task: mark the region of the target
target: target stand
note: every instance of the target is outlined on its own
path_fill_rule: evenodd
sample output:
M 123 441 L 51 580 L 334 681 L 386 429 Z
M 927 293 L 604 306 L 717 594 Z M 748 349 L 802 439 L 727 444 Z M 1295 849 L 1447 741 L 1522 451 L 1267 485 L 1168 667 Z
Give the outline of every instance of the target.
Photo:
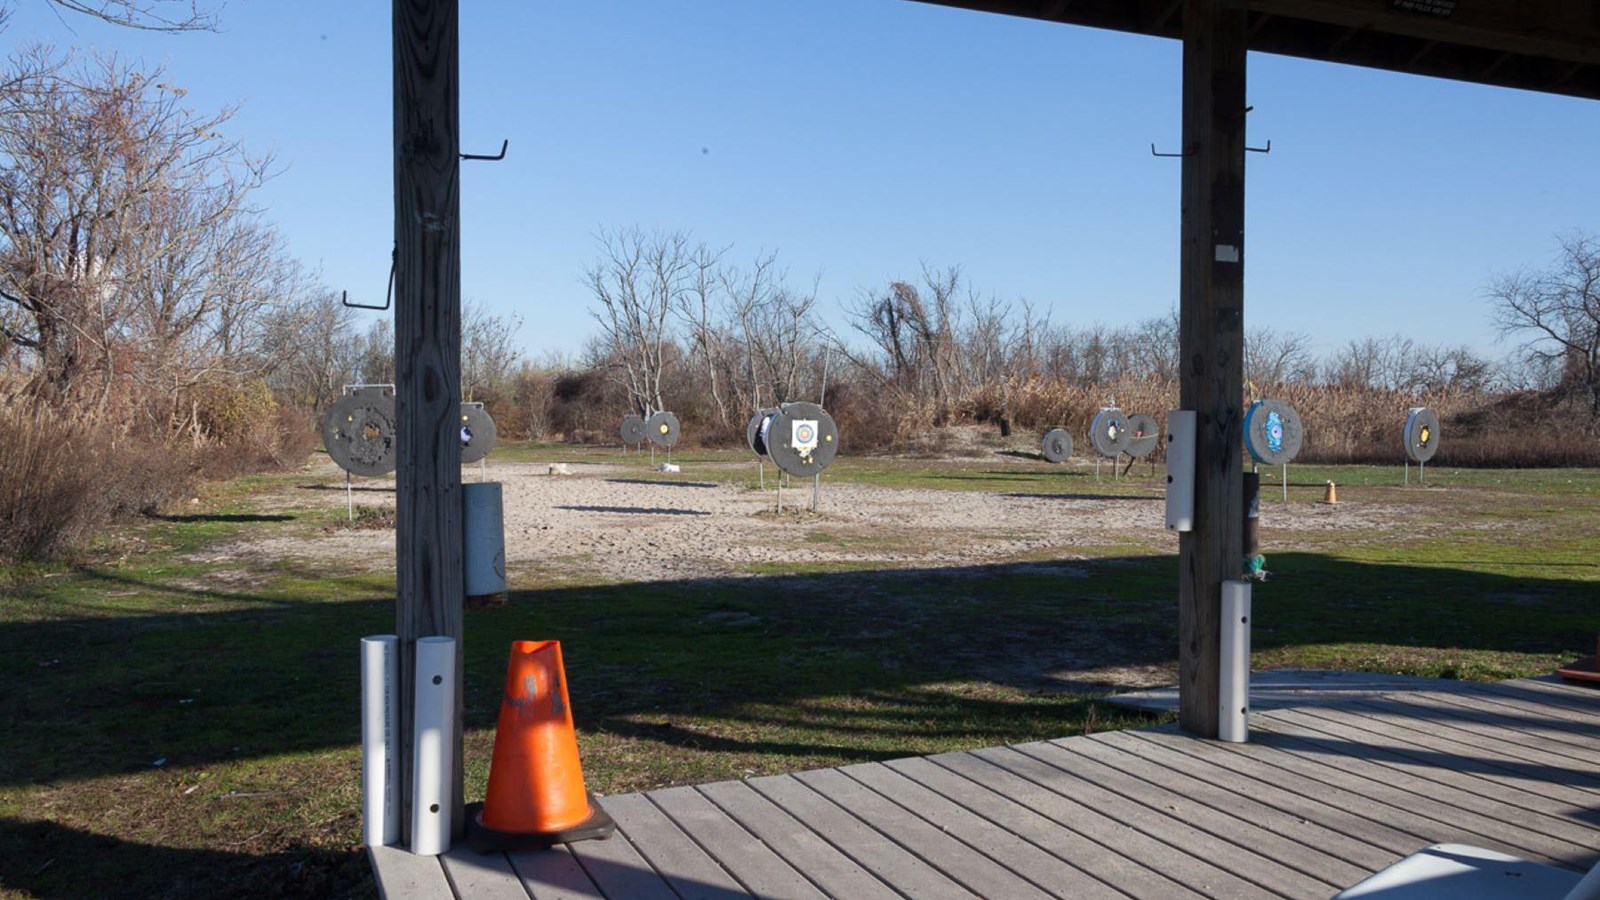
M 666 450 L 666 465 L 671 465 L 671 449 L 679 440 L 681 433 L 679 420 L 671 411 L 657 411 L 644 422 L 644 432 L 651 446 L 651 462 L 653 467 L 655 459 L 655 448 L 659 446 Z
M 1402 437 L 1405 451 L 1405 484 L 1409 485 L 1409 471 L 1411 461 L 1417 462 L 1419 486 L 1424 484 L 1425 464 L 1436 454 L 1440 438 L 1440 422 L 1436 412 L 1426 407 L 1415 407 L 1410 410 L 1404 425 Z
M 628 446 L 632 446 L 636 453 L 642 453 L 642 445 L 646 442 L 644 418 L 636 414 L 628 414 L 622 420 L 619 430 L 619 434 L 624 444 L 624 453 Z
M 1154 452 L 1160 442 L 1161 434 L 1159 425 L 1153 417 L 1145 414 L 1134 414 L 1128 417 L 1125 429 L 1128 435 L 1128 443 L 1124 452 L 1129 456 L 1129 461 L 1122 474 L 1126 475 L 1138 459 L 1150 459 L 1151 475 L 1155 474 Z
M 344 386 L 342 397 L 330 407 L 322 422 L 323 445 L 332 460 L 344 470 L 348 521 L 353 522 L 353 476 L 380 477 L 396 469 L 396 416 L 393 384 L 357 384 Z
M 1278 465 L 1280 469 L 1282 502 L 1287 504 L 1287 464 L 1295 458 L 1302 448 L 1304 440 L 1304 429 L 1301 417 L 1287 402 L 1273 399 L 1267 399 L 1254 402 L 1246 412 L 1243 422 L 1244 442 L 1253 462 L 1253 471 L 1258 471 L 1258 465 Z
M 1096 459 L 1096 480 L 1100 480 L 1100 468 L 1101 458 L 1110 458 L 1113 462 L 1113 479 L 1119 478 L 1118 471 L 1121 454 L 1128 450 L 1133 436 L 1129 428 L 1129 417 L 1118 407 L 1102 407 L 1091 421 L 1089 437 L 1091 445 L 1100 454 Z
M 820 474 L 834 459 L 839 447 L 839 434 L 835 421 L 819 404 L 803 402 L 785 404 L 760 420 L 753 446 L 758 440 L 761 448 L 783 474 L 797 478 L 811 477 L 813 484 L 811 510 L 817 511 L 820 500 Z M 782 513 L 782 475 L 776 483 L 775 510 Z

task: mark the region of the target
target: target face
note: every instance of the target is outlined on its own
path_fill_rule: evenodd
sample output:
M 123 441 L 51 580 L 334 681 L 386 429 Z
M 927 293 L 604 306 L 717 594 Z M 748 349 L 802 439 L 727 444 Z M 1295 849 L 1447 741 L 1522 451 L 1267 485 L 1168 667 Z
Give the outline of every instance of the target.
M 387 388 L 362 388 L 349 393 L 329 408 L 322 424 L 323 445 L 335 463 L 351 474 L 366 477 L 378 477 L 394 471 L 396 467 L 396 420 L 393 394 Z
M 796 477 L 807 477 L 818 474 L 830 464 L 838 449 L 839 437 L 836 425 L 829 414 L 815 403 L 794 403 L 787 405 L 766 421 L 764 432 L 768 454 L 780 469 Z
M 1437 451 L 1440 437 L 1440 424 L 1437 414 L 1431 409 L 1424 407 L 1410 409 L 1403 432 L 1406 453 L 1409 459 L 1421 463 L 1431 460 Z
M 1302 447 L 1304 434 L 1302 422 L 1297 412 L 1284 401 L 1269 399 L 1253 403 L 1246 413 L 1243 426 L 1246 449 L 1256 463 L 1278 465 L 1292 461 Z
M 1066 430 L 1058 428 L 1046 432 L 1042 439 L 1041 454 L 1046 460 L 1052 463 L 1060 463 L 1069 459 L 1072 453 L 1072 438 Z
M 660 411 L 651 416 L 645 423 L 646 435 L 650 442 L 661 447 L 671 447 L 677 443 L 680 431 L 678 419 L 672 412 Z
M 481 403 L 463 403 L 460 409 L 461 462 L 466 463 L 475 463 L 485 458 L 493 448 L 497 438 L 497 430 L 494 422 Z
M 1121 409 L 1108 407 L 1100 410 L 1091 422 L 1090 431 L 1091 444 L 1102 456 L 1116 457 L 1127 449 L 1131 437 L 1127 429 L 1127 418 Z
M 1160 442 L 1160 426 L 1153 417 L 1143 414 L 1134 414 L 1128 418 L 1125 430 L 1128 436 L 1126 451 L 1130 456 L 1142 459 L 1151 455 Z
M 623 418 L 620 426 L 619 433 L 624 444 L 637 447 L 643 444 L 645 440 L 645 425 L 644 420 L 640 415 L 630 414 Z

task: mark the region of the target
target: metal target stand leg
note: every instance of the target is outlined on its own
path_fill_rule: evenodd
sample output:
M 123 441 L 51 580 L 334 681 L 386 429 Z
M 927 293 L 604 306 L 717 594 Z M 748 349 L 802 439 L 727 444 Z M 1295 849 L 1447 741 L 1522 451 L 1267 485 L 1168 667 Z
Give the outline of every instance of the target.
M 353 500 L 352 477 L 347 470 L 346 476 L 347 514 L 348 522 L 353 524 Z
M 1283 463 L 1281 472 L 1282 486 L 1282 501 L 1286 506 L 1288 502 L 1288 498 L 1287 463 Z
M 818 508 L 820 488 L 820 473 L 814 476 L 813 493 L 811 508 L 811 512 L 817 512 Z

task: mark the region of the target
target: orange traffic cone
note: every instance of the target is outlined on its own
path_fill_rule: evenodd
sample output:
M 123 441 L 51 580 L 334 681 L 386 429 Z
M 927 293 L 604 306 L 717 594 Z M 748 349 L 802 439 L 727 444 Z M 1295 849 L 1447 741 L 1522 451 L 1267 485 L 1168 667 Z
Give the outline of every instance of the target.
M 613 820 L 600 808 L 596 799 L 585 791 L 566 686 L 560 646 L 558 641 L 515 641 L 512 646 L 484 803 L 467 807 L 469 844 L 480 853 L 549 847 L 554 844 L 610 836 L 616 828 Z
M 1331 480 L 1326 482 L 1324 499 L 1322 502 L 1329 505 L 1334 505 L 1338 503 L 1336 484 Z

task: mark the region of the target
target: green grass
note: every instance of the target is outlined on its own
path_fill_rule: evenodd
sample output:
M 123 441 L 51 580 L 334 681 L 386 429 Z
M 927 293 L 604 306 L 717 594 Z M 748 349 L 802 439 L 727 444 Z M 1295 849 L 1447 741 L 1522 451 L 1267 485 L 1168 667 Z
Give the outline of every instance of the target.
M 229 540 L 346 528 L 338 484 L 277 475 L 218 485 L 171 516 L 126 530 L 80 563 L 15 571 L 0 591 L 0 722 L 0 896 L 343 896 L 371 891 L 359 852 L 356 650 L 361 635 L 393 631 L 392 575 L 313 571 L 282 560 L 238 559 L 218 551 Z M 566 572 L 558 559 L 521 574 L 506 607 L 466 612 L 467 795 L 481 797 L 508 646 L 513 639 L 561 638 L 589 788 L 608 793 L 991 745 L 1152 722 L 1106 707 L 1092 683 L 1103 672 L 1172 665 L 1177 644 L 1176 567 L 1169 535 L 1074 549 L 1081 557 L 942 569 L 880 567 L 870 563 L 751 566 L 748 577 L 620 585 Z M 1593 648 L 1600 612 L 1600 472 L 1430 470 L 1428 487 L 1400 487 L 1396 467 L 1291 467 L 1292 501 L 1320 499 L 1323 481 L 1336 479 L 1345 502 L 1384 514 L 1359 529 L 1275 532 L 1273 481 L 1264 486 L 1263 531 L 1273 578 L 1255 590 L 1255 666 L 1329 667 L 1476 679 L 1535 675 Z M 899 488 L 1099 495 L 1154 492 L 1151 478 L 1094 481 L 1093 472 L 1004 458 L 954 461 L 842 459 L 826 478 Z M 690 478 L 754 483 L 745 453 L 675 454 Z M 882 539 L 819 518 L 807 524 L 810 542 L 861 550 Z M 617 462 L 617 452 L 512 446 L 504 456 L 528 461 Z

